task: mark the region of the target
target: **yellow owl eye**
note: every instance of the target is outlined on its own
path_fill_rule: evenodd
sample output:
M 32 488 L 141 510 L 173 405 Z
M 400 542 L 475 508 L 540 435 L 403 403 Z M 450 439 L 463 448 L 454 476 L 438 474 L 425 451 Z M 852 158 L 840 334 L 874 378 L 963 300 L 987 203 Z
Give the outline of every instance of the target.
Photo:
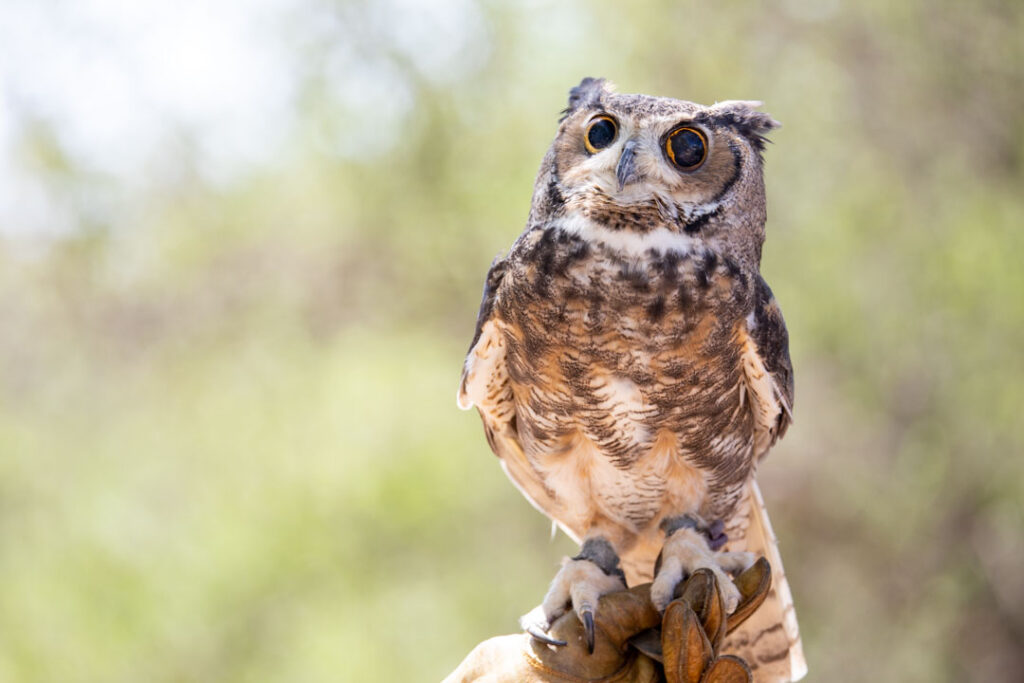
M 600 115 L 592 119 L 588 127 L 584 141 L 587 149 L 591 154 L 595 153 L 602 149 L 607 147 L 615 140 L 617 133 L 617 125 L 614 119 L 606 115 Z
M 707 156 L 707 141 L 705 135 L 698 129 L 687 127 L 681 127 L 671 132 L 665 142 L 665 148 L 667 156 L 680 170 L 691 171 L 702 165 Z

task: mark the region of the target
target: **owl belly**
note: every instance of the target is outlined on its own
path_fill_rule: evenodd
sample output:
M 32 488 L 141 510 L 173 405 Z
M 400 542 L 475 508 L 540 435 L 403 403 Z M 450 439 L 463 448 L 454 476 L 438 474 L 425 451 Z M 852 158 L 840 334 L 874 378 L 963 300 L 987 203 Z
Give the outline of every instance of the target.
M 526 400 L 517 401 L 518 428 L 525 454 L 546 486 L 573 516 L 573 520 L 561 520 L 583 533 L 598 519 L 607 520 L 636 535 L 657 524 L 666 515 L 704 511 L 709 491 L 716 491 L 716 465 L 735 455 L 726 451 L 743 451 L 748 440 L 727 437 L 743 424 L 726 424 L 721 434 L 703 436 L 714 428 L 709 418 L 691 409 L 706 403 L 707 388 L 677 382 L 667 386 L 657 380 L 643 387 L 633 378 L 601 369 L 588 373 L 587 392 L 548 391 L 560 382 L 547 383 L 542 375 L 535 384 L 514 386 L 514 393 Z M 733 390 L 720 397 L 717 409 L 725 413 L 738 413 L 738 392 Z
M 597 522 L 609 522 L 631 536 L 650 532 L 664 516 L 693 511 L 714 519 L 727 514 L 752 467 L 753 423 L 742 401 L 740 356 L 734 333 L 744 310 L 729 265 L 707 255 L 655 256 L 640 262 L 598 258 L 576 263 L 544 278 L 524 263 L 503 298 L 508 370 L 514 397 L 518 433 L 525 454 L 536 474 L 565 511 L 559 521 L 582 536 Z
M 635 535 L 657 524 L 668 509 L 680 506 L 693 511 L 700 506 L 707 489 L 704 473 L 687 463 L 678 453 L 675 435 L 665 432 L 658 438 L 646 434 L 636 441 L 625 435 L 617 435 L 614 450 L 619 456 L 610 455 L 610 449 L 595 439 L 586 426 L 566 420 L 569 436 L 556 443 L 535 441 L 526 448 L 527 456 L 548 487 L 574 516 L 570 526 L 583 532 L 599 520 L 610 522 Z

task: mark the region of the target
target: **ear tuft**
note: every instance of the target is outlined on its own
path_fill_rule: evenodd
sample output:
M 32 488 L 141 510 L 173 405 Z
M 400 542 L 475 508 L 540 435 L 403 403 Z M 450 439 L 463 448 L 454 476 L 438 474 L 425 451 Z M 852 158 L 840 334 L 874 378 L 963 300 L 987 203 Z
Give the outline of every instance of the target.
M 756 149 L 762 151 L 767 140 L 764 136 L 772 130 L 781 127 L 781 124 L 766 113 L 757 110 L 763 103 L 758 101 L 729 100 L 717 103 L 710 108 L 715 117 L 720 121 L 732 126 L 749 139 Z
M 603 78 L 586 77 L 579 84 L 570 90 L 567 109 L 563 110 L 561 120 L 563 120 L 568 116 L 579 109 L 598 105 L 603 95 L 612 91 L 612 85 Z

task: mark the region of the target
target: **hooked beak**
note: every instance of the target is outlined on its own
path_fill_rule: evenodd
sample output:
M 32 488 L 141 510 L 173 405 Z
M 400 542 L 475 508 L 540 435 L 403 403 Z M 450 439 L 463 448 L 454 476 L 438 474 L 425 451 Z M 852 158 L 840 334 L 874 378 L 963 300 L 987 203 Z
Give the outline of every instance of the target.
M 626 142 L 623 148 L 616 170 L 616 176 L 618 183 L 618 190 L 621 191 L 625 185 L 639 180 L 639 176 L 637 172 L 635 155 L 638 144 L 636 140 L 631 139 Z

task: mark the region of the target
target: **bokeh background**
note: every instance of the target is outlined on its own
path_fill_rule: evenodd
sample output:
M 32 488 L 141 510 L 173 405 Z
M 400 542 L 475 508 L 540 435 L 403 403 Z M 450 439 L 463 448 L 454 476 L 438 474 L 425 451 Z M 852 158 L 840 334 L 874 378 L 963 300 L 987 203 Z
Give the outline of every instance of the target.
M 452 0 L 77 1 L 3 0 L 0 20 L 0 681 L 438 681 L 479 639 L 515 630 L 517 617 L 538 602 L 561 557 L 575 550 L 506 482 L 473 414 L 458 412 L 453 397 L 487 265 L 518 233 L 525 220 L 535 172 L 571 86 L 587 75 L 608 77 L 625 90 L 700 100 L 759 99 L 784 124 L 767 153 L 769 221 L 763 268 L 787 315 L 797 376 L 796 423 L 761 471 L 795 595 L 813 681 L 1017 681 L 1024 664 L 1024 8 L 1021 2 L 774 0 L 762 3 Z

